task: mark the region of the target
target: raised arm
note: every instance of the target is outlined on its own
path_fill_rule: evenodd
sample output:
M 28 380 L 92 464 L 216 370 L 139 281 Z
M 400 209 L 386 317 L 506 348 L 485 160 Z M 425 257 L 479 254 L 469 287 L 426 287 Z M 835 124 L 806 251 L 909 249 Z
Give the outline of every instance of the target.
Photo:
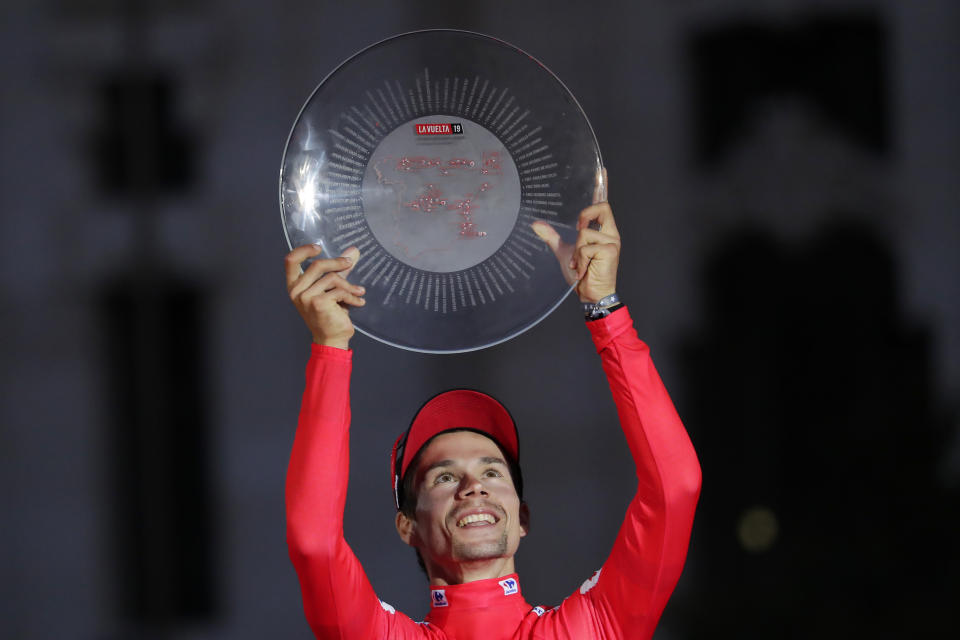
M 611 389 L 622 428 L 636 466 L 638 486 L 608 560 L 599 571 L 557 609 L 543 617 L 542 624 L 552 628 L 557 638 L 650 638 L 683 568 L 701 479 L 697 456 L 653 363 L 647 346 L 638 339 L 628 310 L 618 305 L 605 317 L 587 322 Z M 563 245 L 555 231 L 545 223 L 535 223 L 534 230 L 552 248 L 570 283 L 575 285 L 582 302 L 595 304 L 615 292 L 621 240 L 610 206 L 601 200 L 582 212 L 578 221 L 579 236 L 575 245 Z
M 345 278 L 360 255 L 354 249 L 339 258 L 317 259 L 302 273 L 299 263 L 320 253 L 319 247 L 308 245 L 294 250 L 286 257 L 287 283 L 290 296 L 311 332 L 314 342 L 306 373 L 306 384 L 286 481 L 287 540 L 290 556 L 298 576 L 307 620 L 318 638 L 354 639 L 363 640 L 392 633 L 397 637 L 407 637 L 394 627 L 413 627 L 409 619 L 380 604 L 361 565 L 345 541 L 343 534 L 343 516 L 349 472 L 349 451 L 348 442 L 350 419 L 349 385 L 353 353 L 347 349 L 354 330 L 347 307 L 363 305 L 363 288 L 350 284 Z
M 636 466 L 638 486 L 612 550 L 592 588 L 588 584 L 580 591 L 609 623 L 605 628 L 610 637 L 647 638 L 651 636 L 681 573 L 685 560 L 701 479 L 700 467 L 692 445 L 651 359 L 648 347 L 638 339 L 628 309 L 622 308 L 605 319 L 587 323 L 600 356 L 617 408 L 619 419 Z
M 610 555 L 598 575 L 584 584 L 576 595 L 591 607 L 599 638 L 650 638 L 684 566 L 695 507 L 700 491 L 700 467 L 687 433 L 651 360 L 648 347 L 637 336 L 628 309 L 620 307 L 605 318 L 586 322 L 602 362 L 617 409 L 619 420 L 636 467 L 638 486 Z M 581 299 L 592 303 L 614 291 L 621 239 L 608 204 L 599 202 L 581 213 L 578 246 Z

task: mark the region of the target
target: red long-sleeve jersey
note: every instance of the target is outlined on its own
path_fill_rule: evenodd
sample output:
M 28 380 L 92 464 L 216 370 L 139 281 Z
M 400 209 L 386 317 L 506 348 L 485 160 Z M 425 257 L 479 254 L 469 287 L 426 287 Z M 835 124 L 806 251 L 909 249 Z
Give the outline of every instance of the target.
M 559 606 L 548 610 L 525 603 L 517 575 L 431 589 L 431 611 L 424 622 L 417 623 L 378 599 L 360 563 L 344 539 L 342 525 L 348 478 L 349 383 L 352 352 L 314 345 L 286 483 L 287 535 L 291 558 L 299 577 L 306 616 L 317 638 L 345 640 L 448 640 L 650 638 L 681 572 L 685 559 L 701 477 L 695 451 L 651 361 L 648 347 L 638 339 L 628 312 L 624 307 L 605 318 L 587 323 L 608 379 L 623 430 L 637 468 L 638 486 L 608 559 L 599 570 Z

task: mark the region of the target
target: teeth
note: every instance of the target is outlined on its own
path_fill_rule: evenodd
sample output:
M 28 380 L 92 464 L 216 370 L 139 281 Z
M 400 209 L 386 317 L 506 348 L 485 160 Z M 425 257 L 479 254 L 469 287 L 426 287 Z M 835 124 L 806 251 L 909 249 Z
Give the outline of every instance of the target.
M 489 514 L 482 513 L 480 514 L 474 514 L 466 516 L 457 522 L 457 527 L 462 527 L 477 522 L 485 522 L 491 524 L 495 524 L 495 520 L 493 516 Z

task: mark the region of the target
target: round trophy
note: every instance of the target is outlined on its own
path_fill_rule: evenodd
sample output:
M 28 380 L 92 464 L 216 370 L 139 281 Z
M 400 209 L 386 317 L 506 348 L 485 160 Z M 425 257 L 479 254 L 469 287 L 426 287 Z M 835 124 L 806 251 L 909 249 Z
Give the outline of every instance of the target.
M 400 35 L 370 46 L 345 61 L 319 84 L 298 115 L 286 144 L 280 171 L 280 208 L 288 246 L 319 243 L 325 257 L 335 257 L 353 245 L 362 253 L 348 279 L 366 288 L 366 306 L 349 310 L 356 328 L 379 341 L 410 350 L 433 353 L 456 353 L 489 347 L 523 333 L 550 313 L 572 290 L 553 253 L 531 228 L 538 220 L 550 224 L 567 244 L 575 240 L 578 213 L 592 202 L 602 161 L 592 128 L 574 96 L 544 65 L 518 48 L 488 36 L 457 30 L 426 30 Z

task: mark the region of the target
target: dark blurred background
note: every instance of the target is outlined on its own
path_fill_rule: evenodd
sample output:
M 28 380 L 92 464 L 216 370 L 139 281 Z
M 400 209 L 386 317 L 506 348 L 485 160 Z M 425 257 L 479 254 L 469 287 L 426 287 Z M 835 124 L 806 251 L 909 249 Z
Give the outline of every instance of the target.
M 960 451 L 960 181 L 960 5 L 953 0 L 557 2 L 373 2 L 177 0 L 16 0 L 0 9 L 2 180 L 0 482 L 2 489 L 0 633 L 4 638 L 310 638 L 284 539 L 283 486 L 310 339 L 285 295 L 276 177 L 286 135 L 302 103 L 327 72 L 363 46 L 396 33 L 427 27 L 465 28 L 498 36 L 538 57 L 572 89 L 593 123 L 609 171 L 613 204 L 624 241 L 620 287 L 699 451 L 705 481 L 686 568 L 656 638 L 941 638 L 957 630 Z M 525 595 L 531 603 L 556 604 L 602 564 L 634 487 L 633 471 L 597 359 L 572 298 L 528 334 L 483 352 L 427 357 L 355 338 L 353 453 L 346 531 L 381 598 L 419 620 L 428 610 L 424 580 L 393 530 L 387 466 L 390 443 L 425 397 L 444 387 L 474 385 L 502 398 L 520 422 L 533 527 L 517 558 Z

